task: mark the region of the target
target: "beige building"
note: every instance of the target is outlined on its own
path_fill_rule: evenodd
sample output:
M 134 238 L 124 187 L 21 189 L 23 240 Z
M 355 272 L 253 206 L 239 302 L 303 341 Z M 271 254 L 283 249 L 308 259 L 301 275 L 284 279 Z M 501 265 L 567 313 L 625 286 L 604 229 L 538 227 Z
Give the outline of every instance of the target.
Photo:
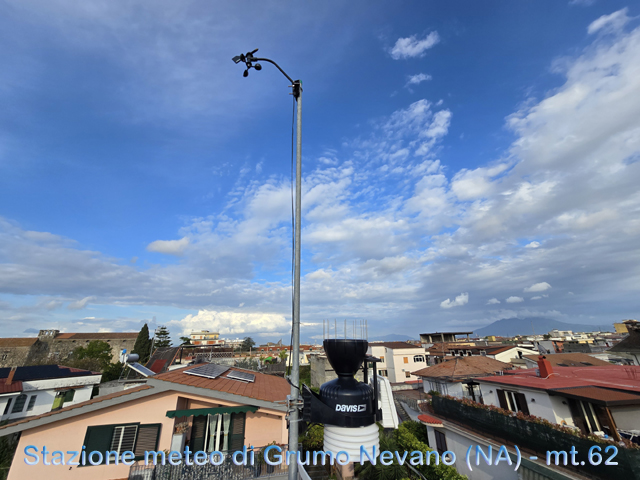
M 225 341 L 219 338 L 219 333 L 215 332 L 211 332 L 207 330 L 203 330 L 201 331 L 195 331 L 190 334 L 191 344 L 196 345 L 221 345 L 225 343 Z
M 370 342 L 367 353 L 382 360 L 377 365 L 378 375 L 388 378 L 390 383 L 396 383 L 417 382 L 421 379 L 411 373 L 427 366 L 425 352 L 425 348 L 404 342 Z
M 106 451 L 115 451 L 121 457 L 125 451 L 133 452 L 131 460 L 144 465 L 145 451 L 184 451 L 187 445 L 191 451 L 237 451 L 246 446 L 260 447 L 275 442 L 282 445 L 287 442 L 286 406 L 284 402 L 291 388 L 284 378 L 229 367 L 214 378 L 188 372 L 204 367 L 202 364 L 172 371 L 149 378 L 147 384 L 108 395 L 96 397 L 89 401 L 26 419 L 0 428 L 0 436 L 22 433 L 7 480 L 20 480 L 28 478 L 104 480 L 130 478 L 131 470 L 140 466 L 113 463 L 113 453 L 109 465 L 99 461 Z M 25 455 L 25 448 L 30 445 L 37 446 L 39 451 L 45 446 L 49 452 L 64 452 L 64 459 L 69 460 L 68 452 L 103 452 L 92 457 L 96 465 L 79 466 L 68 463 L 44 465 L 41 456 L 38 464 L 30 465 L 24 461 L 33 459 Z M 153 478 L 154 472 L 148 470 L 142 478 Z M 237 379 L 244 374 L 245 380 Z M 178 478 L 179 472 L 172 472 Z

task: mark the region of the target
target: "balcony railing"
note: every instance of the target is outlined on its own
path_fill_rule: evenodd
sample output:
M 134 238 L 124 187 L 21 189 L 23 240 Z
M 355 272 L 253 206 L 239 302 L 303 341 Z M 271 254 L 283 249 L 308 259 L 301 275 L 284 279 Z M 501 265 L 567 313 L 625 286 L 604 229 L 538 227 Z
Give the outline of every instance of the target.
M 254 465 L 235 465 L 232 459 L 232 452 L 221 452 L 225 460 L 219 465 L 213 465 L 209 463 L 202 465 L 187 465 L 183 463 L 179 465 L 170 465 L 167 460 L 166 465 L 144 465 L 143 461 L 131 467 L 128 479 L 133 480 L 244 480 L 282 476 L 286 476 L 288 472 L 288 466 L 284 463 L 276 465 L 269 465 L 264 462 L 260 451 L 255 451 L 255 460 Z
M 601 446 L 603 453 L 607 445 L 563 431 L 547 424 L 504 414 L 478 404 L 466 404 L 455 399 L 438 396 L 434 396 L 432 400 L 433 413 L 479 433 L 493 437 L 500 441 L 536 452 L 540 458 L 546 458 L 546 451 L 570 451 L 574 446 L 584 459 L 593 445 Z M 618 452 L 614 459 L 618 464 L 592 465 L 589 461 L 577 467 L 567 466 L 579 473 L 603 480 L 617 479 L 640 480 L 640 450 L 635 448 L 626 448 L 618 443 Z

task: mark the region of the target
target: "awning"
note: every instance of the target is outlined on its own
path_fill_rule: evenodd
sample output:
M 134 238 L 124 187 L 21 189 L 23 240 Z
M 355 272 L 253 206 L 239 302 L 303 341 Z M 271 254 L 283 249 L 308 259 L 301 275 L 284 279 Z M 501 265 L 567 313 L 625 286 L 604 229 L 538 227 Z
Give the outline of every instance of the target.
M 167 411 L 166 415 L 168 418 L 172 418 L 190 416 L 199 416 L 229 413 L 255 412 L 259 407 L 247 405 L 241 405 L 239 406 L 235 406 L 211 408 L 190 409 L 184 410 L 179 410 Z

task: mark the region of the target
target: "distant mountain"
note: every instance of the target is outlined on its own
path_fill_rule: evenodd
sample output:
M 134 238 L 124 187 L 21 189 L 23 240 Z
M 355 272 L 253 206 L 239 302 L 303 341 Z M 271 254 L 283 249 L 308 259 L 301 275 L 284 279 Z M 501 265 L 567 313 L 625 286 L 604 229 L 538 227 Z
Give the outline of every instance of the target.
M 531 335 L 535 332 L 536 335 L 543 335 L 554 329 L 563 330 L 571 330 L 574 332 L 587 332 L 600 329 L 604 331 L 611 331 L 614 329 L 608 325 L 574 324 L 541 317 L 535 317 L 531 318 L 517 318 L 503 319 L 481 328 L 474 330 L 475 335 L 482 337 L 490 335 L 510 337 L 517 335 Z
M 369 338 L 369 341 L 382 341 L 386 342 L 397 341 L 401 341 L 403 342 L 408 340 L 412 340 L 416 339 L 406 335 L 393 334 L 389 334 L 387 335 Z

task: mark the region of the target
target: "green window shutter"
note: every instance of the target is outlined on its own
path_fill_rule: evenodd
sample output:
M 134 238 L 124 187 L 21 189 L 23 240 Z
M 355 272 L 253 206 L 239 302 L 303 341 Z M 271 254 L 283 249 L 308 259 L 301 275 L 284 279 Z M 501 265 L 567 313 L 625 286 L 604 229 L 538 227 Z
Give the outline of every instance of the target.
M 204 450 L 205 435 L 206 431 L 206 427 L 208 416 L 197 416 L 193 418 L 190 445 L 190 449 L 195 452 Z
M 137 439 L 135 448 L 133 451 L 135 455 L 136 459 L 143 459 L 146 451 L 157 451 L 161 426 L 161 424 L 148 424 L 146 425 L 140 425 L 138 431 Z
M 83 444 L 86 450 L 87 460 L 87 465 L 90 465 L 88 461 L 89 459 L 89 454 L 93 451 L 100 451 L 104 457 L 106 451 L 110 450 L 115 426 L 113 425 L 101 425 L 99 426 L 94 426 L 88 427 Z
M 241 450 L 244 445 L 245 436 L 245 432 L 246 412 L 236 413 L 232 414 L 231 421 L 231 425 L 229 433 L 229 451 L 236 451 Z
M 67 390 L 64 395 L 64 399 L 63 403 L 73 401 L 75 392 L 75 390 Z

